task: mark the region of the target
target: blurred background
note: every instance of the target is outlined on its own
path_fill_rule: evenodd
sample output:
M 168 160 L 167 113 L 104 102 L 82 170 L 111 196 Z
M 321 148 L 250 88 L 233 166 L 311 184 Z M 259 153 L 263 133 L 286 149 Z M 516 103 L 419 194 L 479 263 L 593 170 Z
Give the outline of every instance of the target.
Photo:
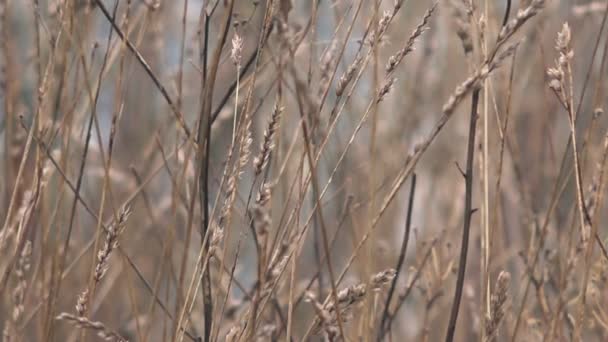
M 456 284 L 465 208 L 465 170 L 469 137 L 470 95 L 464 98 L 436 137 L 430 137 L 451 95 L 482 66 L 500 31 L 508 1 L 471 0 L 409 1 L 103 0 L 103 11 L 96 0 L 4 0 L 0 2 L 1 39 L 0 112 L 0 277 L 0 324 L 6 341 L 81 341 L 97 339 L 97 331 L 111 331 L 131 341 L 171 341 L 180 339 L 178 324 L 186 330 L 185 341 L 205 335 L 205 273 L 209 275 L 213 306 L 212 340 L 341 340 L 319 321 L 319 306 L 335 292 L 365 283 L 367 293 L 345 306 L 339 329 L 346 340 L 431 341 L 444 339 Z M 515 29 L 507 44 L 520 43 L 481 84 L 481 97 L 474 150 L 471 236 L 455 341 L 605 340 L 608 336 L 606 276 L 606 206 L 603 202 L 607 123 L 603 110 L 606 103 L 606 1 L 551 1 Z M 547 71 L 560 60 L 555 41 L 567 21 L 571 31 L 572 56 L 565 82 L 574 108 L 566 109 L 549 86 Z M 122 227 L 102 280 L 94 278 L 110 226 Z M 61 313 L 73 313 L 86 288 L 88 295 L 84 317 L 105 327 L 57 318 Z M 497 326 L 488 325 L 496 320 L 497 280 L 502 271 L 509 274 Z M 386 72 L 386 64 L 409 40 L 414 46 L 393 71 Z M 510 19 L 516 21 L 531 1 L 510 2 Z M 571 143 L 570 112 L 575 114 L 578 173 Z M 373 275 L 399 267 L 398 276 L 376 284 Z M 592 217 L 587 224 L 580 223 L 580 200 Z M 268 162 L 257 173 L 255 158 L 263 158 L 266 145 Z M 465 54 L 462 37 L 472 40 L 473 51 Z M 379 99 L 377 93 L 393 78 L 392 88 Z M 132 213 L 118 224 L 126 202 Z M 406 226 L 409 198 L 413 196 L 410 224 Z M 266 191 L 272 194 L 267 204 L 258 197 Z M 201 239 L 206 230 L 213 252 Z M 331 268 L 327 267 L 325 247 L 329 247 Z M 211 129 L 199 129 L 201 118 Z M 415 192 L 409 187 L 416 173 Z

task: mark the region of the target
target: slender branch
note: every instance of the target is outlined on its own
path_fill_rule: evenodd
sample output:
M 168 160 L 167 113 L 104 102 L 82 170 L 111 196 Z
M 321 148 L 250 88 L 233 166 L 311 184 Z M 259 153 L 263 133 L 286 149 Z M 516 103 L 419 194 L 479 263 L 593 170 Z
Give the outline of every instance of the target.
M 201 240 L 204 245 L 204 249 L 209 253 L 209 239 L 204 238 L 207 234 L 209 226 L 209 206 L 208 185 L 210 156 L 211 132 L 211 110 L 214 88 L 222 51 L 226 43 L 232 17 L 234 5 L 234 1 L 230 1 L 227 5 L 226 10 L 222 19 L 222 26 L 220 30 L 219 42 L 214 51 L 209 65 L 207 65 L 208 37 L 210 16 L 205 12 L 205 25 L 203 53 L 203 60 L 202 99 L 197 138 L 196 138 L 199 148 L 197 152 L 198 172 L 198 181 L 200 202 L 203 219 L 200 230 Z M 211 272 L 208 266 L 200 276 L 204 278 L 202 284 L 203 288 L 204 316 L 204 341 L 209 342 L 211 337 L 213 309 L 211 287 Z
M 95 0 L 96 3 L 105 17 L 114 29 L 120 38 L 126 45 L 133 54 L 138 62 L 143 68 L 160 92 L 174 114 L 179 124 L 182 128 L 185 134 L 189 139 L 192 138 L 190 129 L 188 127 L 182 114 L 170 96 L 167 90 L 152 70 L 149 65 L 137 49 L 120 28 L 101 0 Z
M 411 228 L 411 222 L 416 184 L 416 176 L 415 172 L 412 176 L 410 191 L 405 228 L 405 230 L 397 263 L 396 268 L 395 266 L 396 273 L 388 293 L 380 326 L 381 330 L 381 335 L 383 335 L 384 328 L 389 315 L 389 307 L 398 281 L 405 258 L 407 250 L 407 245 L 409 240 Z
M 470 231 L 471 219 L 473 213 L 472 204 L 473 167 L 477 118 L 477 114 L 479 99 L 480 88 L 476 88 L 472 95 L 472 101 L 467 152 L 467 156 L 465 180 L 465 197 L 464 220 L 462 236 L 461 251 L 459 261 L 458 275 L 453 304 L 452 307 L 445 341 L 449 342 L 453 341 L 463 289 L 467 258 Z
M 509 17 L 511 8 L 511 0 L 507 0 L 506 8 L 505 11 L 502 23 L 502 27 L 501 28 L 505 26 L 508 22 Z
M 400 294 L 397 299 L 398 299 L 396 306 L 392 313 L 389 313 L 387 320 L 386 327 L 382 329 L 378 342 L 382 341 L 386 333 L 390 331 L 395 318 L 408 297 L 411 293 L 420 277 L 435 246 L 440 239 L 436 238 L 432 240 L 430 245 L 422 259 L 418 267 L 416 267 L 416 271 L 411 281 L 406 289 L 403 294 Z
M 211 120 L 202 118 L 205 112 L 203 108 L 198 134 L 199 139 L 204 130 L 204 135 L 202 141 L 197 139 L 202 152 L 202 157 L 199 176 L 199 193 L 203 220 L 200 232 L 202 241 L 205 241 L 204 237 L 209 226 L 209 173 L 210 155 L 211 133 Z M 203 275 L 204 299 L 204 329 L 205 342 L 209 342 L 211 337 L 213 308 L 211 298 L 211 277 L 209 267 Z M 203 92 L 207 87 L 208 47 L 209 25 L 210 19 L 209 15 L 205 13 L 203 52 L 203 71 L 202 86 Z M 227 22 L 226 28 L 222 37 L 222 46 L 225 42 L 229 26 Z M 204 242 L 206 250 L 208 248 L 209 240 L 208 239 Z M 228 20 L 231 19 L 229 14 Z

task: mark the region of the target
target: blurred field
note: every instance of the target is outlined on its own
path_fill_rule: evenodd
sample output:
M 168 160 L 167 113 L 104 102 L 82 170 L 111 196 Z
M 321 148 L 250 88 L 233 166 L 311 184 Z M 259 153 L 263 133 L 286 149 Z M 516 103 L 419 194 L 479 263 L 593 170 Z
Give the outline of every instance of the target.
M 420 1 L 390 0 L 173 0 L 0 0 L 0 329 L 7 341 L 608 341 L 608 253 L 607 206 L 604 201 L 608 152 L 607 87 L 608 36 L 606 0 L 534 0 L 522 1 L 458 0 Z

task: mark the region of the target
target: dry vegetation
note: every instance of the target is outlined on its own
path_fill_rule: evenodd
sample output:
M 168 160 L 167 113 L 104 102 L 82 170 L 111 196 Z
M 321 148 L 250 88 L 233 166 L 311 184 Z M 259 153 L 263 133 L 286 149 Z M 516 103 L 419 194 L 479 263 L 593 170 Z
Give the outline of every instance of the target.
M 4 341 L 380 341 L 608 341 L 608 237 L 605 192 L 608 151 L 608 125 L 603 111 L 607 101 L 608 8 L 606 0 L 443 0 L 435 1 L 377 0 L 0 0 L 0 139 L 0 327 Z

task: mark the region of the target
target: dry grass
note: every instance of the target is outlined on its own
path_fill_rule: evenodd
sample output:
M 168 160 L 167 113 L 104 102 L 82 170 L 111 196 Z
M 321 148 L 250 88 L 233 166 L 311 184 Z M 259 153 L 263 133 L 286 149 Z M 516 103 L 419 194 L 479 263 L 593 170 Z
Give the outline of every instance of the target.
M 607 103 L 608 11 L 607 1 L 371 0 L 304 1 L 195 0 L 0 0 L 0 90 L 2 109 L 0 120 L 0 326 L 4 341 L 438 341 L 600 341 L 608 339 L 608 259 L 605 203 L 608 133 L 604 110 Z

